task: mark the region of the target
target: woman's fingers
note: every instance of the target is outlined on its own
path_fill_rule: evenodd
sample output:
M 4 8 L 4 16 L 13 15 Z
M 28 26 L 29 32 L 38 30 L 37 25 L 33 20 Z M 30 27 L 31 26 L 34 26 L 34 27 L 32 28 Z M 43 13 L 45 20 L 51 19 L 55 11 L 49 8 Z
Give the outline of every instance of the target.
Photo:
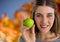
M 30 29 L 28 27 L 24 26 L 23 25 L 22 31 L 28 31 Z
M 26 31 L 27 32 L 33 33 L 34 35 L 35 31 L 35 26 L 34 24 L 32 28 L 31 28 L 24 26 L 23 26 L 22 30 Z
M 33 37 L 31 37 L 35 40 L 33 41 L 35 42 L 36 38 L 34 37 L 36 36 L 35 33 L 35 23 L 32 29 L 32 33 Z
M 32 32 L 34 35 L 35 31 L 35 24 L 32 28 Z
M 30 30 L 29 27 L 27 27 L 23 25 L 24 21 L 24 19 L 21 15 L 20 21 L 21 19 L 21 24 L 20 31 L 25 34 L 26 33 L 31 33 L 32 34 L 33 33 L 34 35 L 35 31 L 35 25 L 33 25 L 33 26 Z

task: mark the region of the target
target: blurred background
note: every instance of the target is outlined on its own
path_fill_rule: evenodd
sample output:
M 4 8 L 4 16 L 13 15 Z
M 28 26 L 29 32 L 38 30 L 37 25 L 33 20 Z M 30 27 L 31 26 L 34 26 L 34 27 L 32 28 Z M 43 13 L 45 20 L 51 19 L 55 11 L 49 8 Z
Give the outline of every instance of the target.
M 21 16 L 24 16 L 25 19 L 30 17 L 30 12 L 34 3 L 34 0 L 0 0 L 0 40 L 5 40 L 5 42 L 18 42 L 18 38 L 20 37 L 22 33 L 20 32 L 20 28 L 21 24 L 20 19 Z M 57 11 L 60 17 L 60 0 L 55 0 L 55 2 L 57 6 L 58 10 Z

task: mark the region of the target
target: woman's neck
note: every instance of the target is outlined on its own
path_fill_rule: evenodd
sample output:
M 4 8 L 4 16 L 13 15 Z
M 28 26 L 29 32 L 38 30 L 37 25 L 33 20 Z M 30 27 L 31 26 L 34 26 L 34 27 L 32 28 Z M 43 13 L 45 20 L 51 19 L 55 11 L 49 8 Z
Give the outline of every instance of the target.
M 50 35 L 53 34 L 49 31 L 50 32 L 44 33 L 40 32 L 39 34 L 41 37 L 45 37 Z
M 48 40 L 53 38 L 56 37 L 55 33 L 51 33 L 50 31 L 46 33 L 41 33 L 41 31 L 38 35 L 38 37 L 42 40 Z

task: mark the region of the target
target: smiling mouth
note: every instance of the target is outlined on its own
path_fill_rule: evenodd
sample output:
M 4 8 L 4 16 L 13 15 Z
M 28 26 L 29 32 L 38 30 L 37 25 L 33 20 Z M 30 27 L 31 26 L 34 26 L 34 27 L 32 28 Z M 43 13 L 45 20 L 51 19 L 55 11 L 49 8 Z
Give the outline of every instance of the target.
M 41 28 L 47 28 L 49 26 L 47 25 L 40 25 Z

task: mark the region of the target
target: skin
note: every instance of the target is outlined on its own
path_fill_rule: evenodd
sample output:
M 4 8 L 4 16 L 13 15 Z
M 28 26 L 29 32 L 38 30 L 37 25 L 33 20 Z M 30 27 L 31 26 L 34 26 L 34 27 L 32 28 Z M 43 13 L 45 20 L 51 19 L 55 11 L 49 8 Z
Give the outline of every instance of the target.
M 35 21 L 37 25 L 37 26 L 41 33 L 45 33 L 49 32 L 51 28 L 53 25 L 55 16 L 54 15 L 54 9 L 50 7 L 46 6 L 40 6 L 36 9 L 35 14 Z
M 40 6 L 36 9 L 35 14 L 35 18 L 34 16 L 35 20 L 35 21 L 39 30 L 40 30 L 40 33 L 38 35 L 39 39 L 43 40 L 44 42 L 44 40 L 49 41 L 51 41 L 53 38 L 53 40 L 57 38 L 56 37 L 55 33 L 51 33 L 50 30 L 52 28 L 54 21 L 55 17 L 54 13 L 54 9 L 48 6 Z
M 35 17 L 34 18 L 38 28 L 40 31 L 37 36 L 38 36 L 39 39 L 45 41 L 46 40 L 47 41 L 51 41 L 57 39 L 59 37 L 56 37 L 55 33 L 51 33 L 50 30 L 53 25 L 55 17 L 54 14 L 54 9 L 48 6 L 41 6 L 37 7 L 37 9 L 35 11 Z M 26 28 L 23 24 L 24 18 L 22 16 L 21 21 L 21 31 L 24 38 L 26 42 L 35 42 L 36 38 L 35 31 L 35 25 L 33 26 L 31 30 L 27 27 Z M 28 28 L 28 29 L 27 30 L 27 28 Z

